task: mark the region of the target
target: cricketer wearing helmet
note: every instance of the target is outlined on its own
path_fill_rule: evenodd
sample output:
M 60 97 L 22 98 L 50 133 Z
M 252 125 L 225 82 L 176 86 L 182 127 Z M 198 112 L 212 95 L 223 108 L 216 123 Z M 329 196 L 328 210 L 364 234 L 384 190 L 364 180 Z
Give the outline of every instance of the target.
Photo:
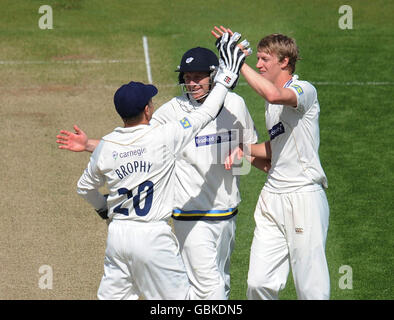
M 217 117 L 204 128 L 184 149 L 177 158 L 175 173 L 175 193 L 173 215 L 174 229 L 181 248 L 181 252 L 191 283 L 195 288 L 199 299 L 228 299 L 230 288 L 230 257 L 234 247 L 237 208 L 241 200 L 239 189 L 239 176 L 224 168 L 224 158 L 240 143 L 256 143 L 258 138 L 253 122 L 243 99 L 234 92 L 229 92 Z M 219 63 L 215 54 L 209 49 L 198 47 L 186 51 L 177 69 L 179 84 L 182 88 L 182 95 L 175 97 L 163 105 L 154 114 L 150 124 L 159 123 L 163 124 L 176 119 L 181 119 L 188 115 L 194 110 L 198 110 L 205 98 L 212 89 L 213 83 L 212 79 L 217 71 Z

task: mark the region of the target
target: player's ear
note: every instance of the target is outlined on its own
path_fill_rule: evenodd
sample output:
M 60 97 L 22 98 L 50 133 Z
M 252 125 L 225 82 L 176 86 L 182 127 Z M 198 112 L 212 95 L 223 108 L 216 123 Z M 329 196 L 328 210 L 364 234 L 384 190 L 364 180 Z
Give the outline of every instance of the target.
M 144 114 L 146 118 L 146 119 L 150 120 L 152 116 L 154 109 L 153 104 L 151 99 L 148 104 L 145 106 L 144 110 Z
M 152 113 L 153 113 L 155 108 L 154 109 L 154 105 L 152 99 L 150 99 L 147 106 L 144 108 L 148 107 L 149 111 Z
M 289 57 L 285 57 L 280 63 L 282 71 L 283 70 L 284 70 L 288 68 L 289 64 Z
M 147 104 L 144 108 L 143 114 L 144 112 L 145 117 L 148 117 L 149 115 L 149 104 Z

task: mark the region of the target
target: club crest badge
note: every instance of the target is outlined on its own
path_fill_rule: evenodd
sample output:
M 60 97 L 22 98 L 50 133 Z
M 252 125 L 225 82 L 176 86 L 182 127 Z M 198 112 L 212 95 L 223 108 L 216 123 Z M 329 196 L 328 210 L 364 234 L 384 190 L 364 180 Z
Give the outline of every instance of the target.
M 184 118 L 180 120 L 180 122 L 183 128 L 186 129 L 190 127 L 191 127 L 191 125 L 189 121 L 185 116 Z

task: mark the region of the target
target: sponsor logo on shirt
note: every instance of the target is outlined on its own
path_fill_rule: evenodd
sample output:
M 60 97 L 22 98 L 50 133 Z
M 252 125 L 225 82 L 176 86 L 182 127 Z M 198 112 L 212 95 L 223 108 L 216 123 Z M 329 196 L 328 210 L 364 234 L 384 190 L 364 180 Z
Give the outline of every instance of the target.
M 141 148 L 139 148 L 125 152 L 123 152 L 119 154 L 120 158 L 132 157 L 133 156 L 138 156 L 138 157 L 142 155 L 147 151 L 145 147 Z
M 284 126 L 283 126 L 282 122 L 279 122 L 271 128 L 268 132 L 270 136 L 270 140 L 272 140 L 279 135 L 285 132 Z
M 143 155 L 148 150 L 144 147 L 143 147 L 135 149 L 124 152 L 120 152 L 119 154 L 116 150 L 112 152 L 112 156 L 115 161 L 118 157 L 120 158 L 124 158 L 136 156 L 139 157 Z
M 184 118 L 180 120 L 180 122 L 184 129 L 186 129 L 190 127 L 191 127 L 191 125 L 189 121 L 185 116 Z
M 207 145 L 216 144 L 233 141 L 236 139 L 236 132 L 234 131 L 229 131 L 220 133 L 201 136 L 197 136 L 195 137 L 195 141 L 196 147 L 204 146 Z

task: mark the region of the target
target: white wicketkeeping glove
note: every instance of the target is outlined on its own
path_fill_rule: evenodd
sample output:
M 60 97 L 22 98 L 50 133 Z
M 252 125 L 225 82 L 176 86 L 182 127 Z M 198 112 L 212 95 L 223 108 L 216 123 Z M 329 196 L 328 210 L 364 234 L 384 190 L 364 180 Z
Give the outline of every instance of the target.
M 229 40 L 229 33 L 224 33 L 220 39 L 216 43 L 220 54 L 219 65 L 219 69 L 215 77 L 214 81 L 221 83 L 228 88 L 234 89 L 237 83 L 239 73 L 245 59 L 246 55 L 244 51 L 245 49 L 249 55 L 251 52 L 251 48 L 248 49 L 249 43 L 246 39 L 241 43 L 243 50 L 238 45 L 238 41 L 242 35 L 236 32 L 231 37 Z
M 227 68 L 223 60 L 219 58 L 219 68 L 214 79 L 214 82 L 223 84 L 225 87 L 230 88 L 234 88 L 238 78 L 239 74 L 232 72 L 231 70 Z

